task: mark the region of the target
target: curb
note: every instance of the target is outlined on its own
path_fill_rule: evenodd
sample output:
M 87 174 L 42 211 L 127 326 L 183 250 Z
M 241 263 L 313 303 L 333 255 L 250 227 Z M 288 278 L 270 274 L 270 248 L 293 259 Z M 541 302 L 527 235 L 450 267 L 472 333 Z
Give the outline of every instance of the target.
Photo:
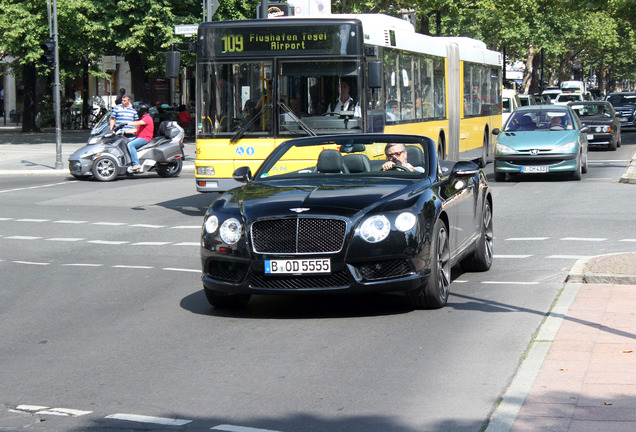
M 602 257 L 625 255 L 624 253 L 617 253 L 613 254 L 609 254 L 601 255 L 585 259 L 578 260 L 570 271 L 565 282 L 578 283 L 603 284 L 636 285 L 636 275 L 612 274 L 603 273 L 585 272 L 588 263 L 592 260 Z M 636 185 L 636 177 L 632 179 Z
M 626 171 L 621 177 L 619 181 L 621 183 L 636 184 L 636 152 L 632 157 L 632 159 Z

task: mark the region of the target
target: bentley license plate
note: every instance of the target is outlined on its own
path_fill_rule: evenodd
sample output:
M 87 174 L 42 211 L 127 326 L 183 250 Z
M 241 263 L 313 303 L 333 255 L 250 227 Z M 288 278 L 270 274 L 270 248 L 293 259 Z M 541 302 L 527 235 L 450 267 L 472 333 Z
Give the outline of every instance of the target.
M 279 260 L 265 260 L 265 274 L 327 274 L 331 272 L 330 259 L 326 258 L 327 259 L 301 259 Z
M 547 166 L 522 166 L 521 168 L 521 172 L 524 173 L 545 173 L 549 172 L 549 167 Z

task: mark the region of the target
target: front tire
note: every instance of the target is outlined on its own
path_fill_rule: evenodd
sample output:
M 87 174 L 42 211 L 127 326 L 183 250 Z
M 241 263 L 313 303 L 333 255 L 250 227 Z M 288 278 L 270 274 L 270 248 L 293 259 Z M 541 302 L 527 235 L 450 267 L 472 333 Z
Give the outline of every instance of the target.
M 113 157 L 109 156 L 101 156 L 94 160 L 91 170 L 94 177 L 99 181 L 112 181 L 116 179 L 118 172 L 119 167 L 117 161 Z
M 482 213 L 481 230 L 480 235 L 476 243 L 476 248 L 472 255 L 468 256 L 459 263 L 464 271 L 480 272 L 489 270 L 493 261 L 493 222 L 491 205 L 489 201 L 485 200 Z
M 447 228 L 444 222 L 438 219 L 435 224 L 432 234 L 431 247 L 430 253 L 431 259 L 431 272 L 427 282 L 424 286 L 408 293 L 408 299 L 411 306 L 417 309 L 437 309 L 446 305 L 449 296 L 451 277 L 449 237 Z
M 571 173 L 571 179 L 575 181 L 580 181 L 582 178 L 582 163 L 581 158 L 582 160 L 582 155 L 579 155 L 577 159 L 577 163 L 575 171 Z
M 494 172 L 494 176 L 495 182 L 505 182 L 506 178 L 506 173 L 504 172 L 498 172 L 495 168 Z
M 182 170 L 183 163 L 182 159 L 176 159 L 175 161 L 170 163 L 171 164 L 157 166 L 156 170 L 158 175 L 163 178 L 166 178 L 178 176 Z
M 251 296 L 246 294 L 238 295 L 228 295 L 217 292 L 204 287 L 204 292 L 208 301 L 210 305 L 218 309 L 236 309 L 241 308 L 246 306 L 249 301 Z

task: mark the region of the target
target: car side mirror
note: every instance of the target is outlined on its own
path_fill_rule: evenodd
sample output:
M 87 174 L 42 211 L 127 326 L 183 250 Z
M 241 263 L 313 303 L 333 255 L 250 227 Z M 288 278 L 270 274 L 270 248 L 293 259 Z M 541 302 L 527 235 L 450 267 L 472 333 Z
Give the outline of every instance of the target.
M 233 174 L 233 179 L 238 182 L 243 183 L 247 183 L 252 180 L 252 174 L 250 168 L 246 166 L 242 167 L 240 167 L 235 170 Z
M 586 133 L 590 131 L 588 130 L 590 130 L 588 126 L 583 126 L 580 131 L 583 133 Z
M 451 170 L 451 177 L 473 176 L 479 173 L 479 166 L 471 161 L 460 161 L 455 163 Z
M 499 128 L 494 128 L 496 129 L 493 129 L 491 133 L 493 134 L 491 135 L 499 135 L 501 131 Z

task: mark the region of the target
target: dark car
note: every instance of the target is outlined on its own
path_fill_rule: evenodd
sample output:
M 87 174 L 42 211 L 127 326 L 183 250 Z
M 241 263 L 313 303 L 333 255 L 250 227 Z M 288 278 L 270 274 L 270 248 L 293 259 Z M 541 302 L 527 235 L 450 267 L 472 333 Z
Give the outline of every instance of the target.
M 629 128 L 636 127 L 636 92 L 619 92 L 615 93 L 610 93 L 607 97 L 607 101 L 611 103 L 617 114 L 620 119 L 621 127 L 624 128 Z
M 578 116 L 582 124 L 589 129 L 587 133 L 588 145 L 602 145 L 613 151 L 621 146 L 621 126 L 620 121 L 615 111 L 610 103 L 605 101 L 593 101 L 589 102 L 576 102 L 568 104 Z
M 435 142 L 427 137 L 412 135 L 356 134 L 300 138 L 287 141 L 276 148 L 253 175 L 246 166 L 234 171 L 234 179 L 245 184 L 218 197 L 209 208 L 204 219 L 201 242 L 202 278 L 206 296 L 212 307 L 223 308 L 244 306 L 252 294 L 298 294 L 403 292 L 413 308 L 441 308 L 448 300 L 452 266 L 459 262 L 466 271 L 487 271 L 493 260 L 492 196 L 484 174 L 473 162 L 438 162 Z M 407 159 L 384 172 L 382 167 L 387 163 L 385 148 L 393 161 L 400 157 Z

